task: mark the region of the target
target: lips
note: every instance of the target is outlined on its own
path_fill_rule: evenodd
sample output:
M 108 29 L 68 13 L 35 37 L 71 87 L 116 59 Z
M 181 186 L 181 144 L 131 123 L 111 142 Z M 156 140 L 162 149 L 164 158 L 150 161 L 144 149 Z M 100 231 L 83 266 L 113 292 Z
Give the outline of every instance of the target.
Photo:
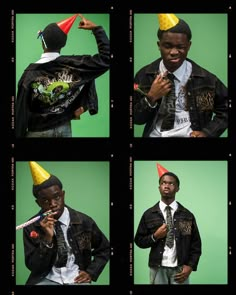
M 171 59 L 168 61 L 172 63 L 176 63 L 180 62 L 180 58 L 173 58 L 175 59 Z

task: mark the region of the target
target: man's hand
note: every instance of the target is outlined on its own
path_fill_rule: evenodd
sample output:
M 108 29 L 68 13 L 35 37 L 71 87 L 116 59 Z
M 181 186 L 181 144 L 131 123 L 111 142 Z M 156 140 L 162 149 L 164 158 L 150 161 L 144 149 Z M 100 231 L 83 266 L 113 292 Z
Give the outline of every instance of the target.
M 191 131 L 190 137 L 207 137 L 205 133 L 201 131 L 193 131 L 192 133 Z
M 153 236 L 155 239 L 159 239 L 164 238 L 167 234 L 167 229 L 168 231 L 167 226 L 164 222 L 163 225 L 162 225 L 157 229 L 153 235 Z
M 91 21 L 85 18 L 82 14 L 78 14 L 78 15 L 81 19 L 81 20 L 78 26 L 79 29 L 91 30 L 95 28 L 96 26 L 97 28 L 97 25 Z
M 189 276 L 192 271 L 192 268 L 190 266 L 184 265 L 183 266 L 183 270 L 175 275 L 175 281 L 179 283 L 183 283 Z
M 52 214 L 45 216 L 40 222 L 40 224 L 43 229 L 45 233 L 45 237 L 48 242 L 51 242 L 54 234 L 54 226 L 56 221 L 58 220 L 54 219 L 53 215 L 54 215 L 58 212 L 52 212 Z
M 74 111 L 74 114 L 75 118 L 74 119 L 80 120 L 80 117 L 83 112 L 84 114 L 84 108 L 82 107 L 80 107 Z
M 80 271 L 78 276 L 74 279 L 74 282 L 79 284 L 82 283 L 91 283 L 92 280 L 90 275 L 85 271 Z
M 157 75 L 151 86 L 151 87 L 147 95 L 151 103 L 154 103 L 162 97 L 166 95 L 170 92 L 171 88 L 171 82 L 165 77 L 166 73 L 162 74 Z

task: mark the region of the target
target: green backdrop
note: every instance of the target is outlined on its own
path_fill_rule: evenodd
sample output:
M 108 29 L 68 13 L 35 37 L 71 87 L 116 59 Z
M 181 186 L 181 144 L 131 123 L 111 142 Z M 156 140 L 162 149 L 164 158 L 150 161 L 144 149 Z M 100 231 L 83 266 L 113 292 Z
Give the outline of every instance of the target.
M 65 203 L 71 207 L 77 210 L 85 213 L 92 217 L 109 240 L 109 189 L 110 185 L 109 176 L 109 162 L 38 162 L 46 171 L 57 176 L 62 181 L 65 192 Z M 22 162 L 16 161 L 16 225 L 19 225 L 25 222 L 35 214 L 38 212 L 39 208 L 32 193 L 32 178 L 28 162 Z M 16 285 L 24 285 L 29 274 L 29 270 L 25 266 L 24 260 L 23 237 L 23 229 L 16 230 Z M 105 268 L 101 274 L 97 282 L 93 282 L 93 285 L 109 285 L 109 273 L 110 263 L 109 261 Z
M 190 281 L 191 284 L 228 284 L 227 274 L 228 263 L 227 238 L 227 205 L 228 201 L 227 190 L 227 161 L 134 161 L 134 235 L 136 231 L 141 217 L 145 210 L 151 207 L 160 200 L 160 194 L 158 188 L 158 181 L 159 179 L 156 164 L 157 162 L 170 171 L 176 174 L 180 180 L 180 189 L 176 196 L 176 201 L 178 201 L 187 208 L 195 215 L 201 236 L 202 240 L 202 255 L 200 259 L 197 272 L 191 272 Z M 149 249 L 142 249 L 134 245 L 134 284 L 149 284 L 149 274 L 148 261 Z
M 227 86 L 228 64 L 228 54 L 227 52 L 228 48 L 227 23 L 228 19 L 227 14 L 206 14 L 176 14 L 176 16 L 185 20 L 190 26 L 192 33 L 192 44 L 189 52 L 188 57 L 193 60 L 201 66 L 213 73 Z M 160 57 L 160 53 L 157 44 L 157 31 L 159 27 L 157 16 L 157 14 L 134 14 L 134 74 L 142 67 Z M 143 131 L 144 125 L 134 125 L 134 137 L 141 137 Z M 227 137 L 228 132 L 226 130 L 221 137 Z
M 41 41 L 37 37 L 37 32 L 44 29 L 49 23 L 61 21 L 75 14 L 74 12 L 70 14 L 16 14 L 16 86 L 24 70 L 29 64 L 37 61 L 43 52 L 42 51 Z M 109 137 L 109 72 L 108 70 L 107 72 L 95 80 L 98 97 L 98 113 L 95 115 L 90 115 L 88 111 L 81 115 L 81 120 L 72 120 L 72 137 Z M 98 52 L 96 42 L 94 37 L 90 31 L 77 28 L 81 17 L 77 17 L 77 18 L 68 34 L 67 44 L 61 51 L 61 55 L 77 55 L 88 54 L 93 55 Z M 109 14 L 83 14 L 85 18 L 89 19 L 98 25 L 102 25 L 109 38 Z

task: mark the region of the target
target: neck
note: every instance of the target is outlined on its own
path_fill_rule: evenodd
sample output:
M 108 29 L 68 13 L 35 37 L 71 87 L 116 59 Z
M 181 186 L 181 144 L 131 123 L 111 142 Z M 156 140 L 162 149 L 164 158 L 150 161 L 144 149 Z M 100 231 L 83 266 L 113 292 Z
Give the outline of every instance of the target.
M 166 205 L 170 205 L 175 199 L 176 198 L 163 198 L 161 199 Z
M 45 50 L 44 48 L 44 53 L 55 52 L 60 53 L 60 50 L 59 49 L 55 50 L 51 50 L 46 48 Z

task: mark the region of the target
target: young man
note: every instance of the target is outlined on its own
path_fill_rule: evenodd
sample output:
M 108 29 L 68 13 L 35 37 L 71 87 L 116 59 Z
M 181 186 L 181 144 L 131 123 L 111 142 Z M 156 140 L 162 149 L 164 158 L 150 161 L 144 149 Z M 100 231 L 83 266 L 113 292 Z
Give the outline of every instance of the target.
M 43 31 L 39 31 L 38 36 L 41 40 L 44 53 L 38 61 L 29 65 L 18 82 L 18 90 L 16 102 L 16 127 L 15 131 L 16 137 L 72 137 L 71 124 L 71 119 L 79 119 L 81 114 L 88 110 L 91 116 L 98 113 L 98 99 L 95 84 L 95 79 L 103 74 L 109 69 L 110 63 L 110 43 L 106 33 L 102 26 L 97 25 L 80 14 L 78 14 L 59 22 L 47 25 Z M 96 39 L 98 49 L 98 53 L 94 55 L 60 55 L 61 50 L 66 44 L 67 40 L 67 36 L 78 15 L 81 19 L 78 28 L 84 30 L 90 31 Z
M 148 264 L 150 269 L 150 284 L 189 284 L 189 277 L 192 271 L 196 271 L 201 253 L 201 239 L 196 221 L 194 215 L 180 203 L 175 201 L 175 194 L 179 191 L 180 183 L 179 178 L 173 173 L 168 171 L 160 165 L 158 169 L 160 175 L 159 182 L 159 189 L 161 196 L 161 200 L 152 207 L 146 210 L 142 216 L 137 229 L 134 240 L 137 246 L 144 249 L 150 248 L 149 260 Z
M 42 218 L 28 225 L 23 228 L 23 236 L 26 266 L 31 272 L 27 280 L 26 285 L 79 285 L 83 284 L 90 285 L 92 281 L 96 281 L 109 260 L 110 256 L 110 245 L 108 240 L 91 217 L 70 207 L 65 204 L 65 193 L 61 181 L 55 176 L 49 173 L 45 170 L 36 162 L 30 162 L 31 173 L 33 180 L 33 194 L 36 198 L 36 202 L 41 209 L 31 220 L 37 216 Z
M 188 52 L 191 46 L 191 42 L 192 34 L 189 25 L 183 20 L 172 14 L 158 14 L 159 23 L 160 25 L 157 33 L 159 40 L 157 44 L 161 54 L 161 57 L 140 69 L 136 74 L 134 80 L 134 124 L 140 125 L 145 124 L 143 133 L 143 137 L 218 137 L 228 128 L 228 92 L 226 87 L 216 76 L 200 66 L 193 61 L 187 58 Z

